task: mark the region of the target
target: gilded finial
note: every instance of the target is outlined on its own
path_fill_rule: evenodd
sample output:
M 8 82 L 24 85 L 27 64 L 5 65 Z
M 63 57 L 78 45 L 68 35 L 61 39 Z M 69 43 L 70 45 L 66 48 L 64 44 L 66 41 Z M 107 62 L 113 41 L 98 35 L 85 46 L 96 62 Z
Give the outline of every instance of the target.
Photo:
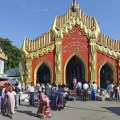
M 76 12 L 76 6 L 77 8 L 76 4 L 77 6 L 76 1 L 76 0 L 73 0 L 71 9 L 72 9 L 73 12 Z
M 77 4 L 76 3 L 76 0 L 73 0 L 73 5 Z

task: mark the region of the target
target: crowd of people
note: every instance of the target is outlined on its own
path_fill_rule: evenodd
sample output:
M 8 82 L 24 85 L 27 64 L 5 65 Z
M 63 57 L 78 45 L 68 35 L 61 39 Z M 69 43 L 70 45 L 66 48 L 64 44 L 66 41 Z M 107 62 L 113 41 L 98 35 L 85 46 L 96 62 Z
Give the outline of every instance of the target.
M 37 103 L 38 108 L 36 114 L 37 117 L 44 118 L 51 118 L 52 116 L 50 109 L 55 110 L 61 111 L 65 107 L 66 103 L 66 101 L 71 100 L 75 100 L 73 99 L 79 98 L 79 100 L 84 100 L 82 101 L 91 100 L 97 100 L 97 97 L 107 96 L 105 97 L 110 99 L 108 100 L 120 100 L 120 86 L 118 85 L 113 84 L 112 82 L 107 85 L 106 90 L 104 89 L 98 88 L 96 83 L 94 82 L 92 83 L 84 81 L 85 82 L 77 81 L 73 81 L 73 87 L 71 90 L 68 86 L 64 85 L 56 85 L 55 83 L 51 84 L 50 83 L 44 84 L 39 84 L 39 83 L 35 86 L 28 85 L 27 92 L 29 96 L 29 104 L 33 106 Z M 15 113 L 15 108 L 18 108 L 20 104 L 20 93 L 21 89 L 18 84 L 12 85 L 8 83 L 3 86 L 5 87 L 0 88 L 0 101 L 1 111 L 2 115 L 8 116 L 8 117 L 12 118 L 14 113 Z
M 15 108 L 17 108 L 19 106 L 20 102 L 20 93 L 19 95 L 20 91 L 20 87 L 19 89 L 18 84 L 14 85 L 14 86 L 9 83 L 7 83 L 2 87 L 0 87 L 0 102 L 1 114 L 5 116 L 7 116 L 11 118 L 13 118 L 13 114 L 15 113 Z
M 59 110 L 59 111 L 63 109 L 65 106 L 66 99 L 68 96 L 68 89 L 63 85 L 59 85 L 57 86 L 54 82 L 52 85 L 48 83 L 46 85 L 42 84 L 37 84 L 36 87 L 32 86 L 28 86 L 29 100 L 29 104 L 31 105 L 35 105 L 35 103 L 37 100 L 38 104 L 38 107 L 37 116 L 44 118 L 44 117 L 46 118 L 47 116 L 47 118 L 51 117 L 51 114 L 50 109 L 55 110 Z M 35 96 L 36 96 L 36 93 L 38 97 L 37 97 L 38 99 L 36 100 Z
M 113 84 L 112 82 L 107 85 L 107 89 L 104 89 L 98 88 L 96 83 L 94 82 L 92 83 L 84 81 L 85 82 L 78 81 L 73 83 L 73 89 L 69 89 L 67 86 L 63 85 L 56 85 L 55 83 L 51 84 L 47 83 L 48 84 L 37 84 L 36 87 L 32 86 L 30 86 L 28 87 L 29 95 L 29 101 L 30 105 L 34 105 L 36 100 L 35 97 L 35 93 L 40 93 L 39 102 L 39 108 L 37 113 L 38 115 L 38 113 L 42 115 L 43 118 L 44 114 L 46 118 L 51 116 L 50 109 L 56 110 L 60 110 L 64 109 L 66 102 L 66 101 L 70 100 L 74 100 L 75 98 L 79 98 L 79 100 L 84 100 L 82 101 L 91 100 L 98 100 L 98 98 L 103 97 L 103 96 L 110 99 L 108 100 L 120 100 L 120 86 Z M 44 108 L 47 107 L 48 115 L 48 116 L 47 115 Z M 40 113 L 41 105 L 43 109 Z M 45 103 L 47 104 L 43 104 L 43 102 Z M 41 94 L 42 92 L 42 96 Z
M 96 83 L 94 82 L 92 83 L 84 81 L 83 83 L 79 81 L 78 81 L 75 86 L 76 92 L 77 90 L 77 95 L 81 97 L 83 101 L 84 100 L 96 100 L 101 97 L 102 98 L 103 96 L 110 100 L 120 100 L 120 85 L 114 84 L 113 82 L 109 82 L 106 87 L 107 88 L 98 88 Z

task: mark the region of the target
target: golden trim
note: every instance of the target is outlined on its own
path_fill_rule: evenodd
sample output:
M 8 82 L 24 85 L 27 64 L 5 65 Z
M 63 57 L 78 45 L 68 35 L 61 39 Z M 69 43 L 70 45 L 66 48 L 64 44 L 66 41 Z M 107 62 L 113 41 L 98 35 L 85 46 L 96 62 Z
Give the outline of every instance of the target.
M 63 37 L 63 33 L 68 33 L 69 30 L 73 28 L 70 27 L 73 26 L 78 25 L 80 28 L 81 29 L 87 34 L 88 38 L 95 38 L 95 40 L 98 36 L 100 32 L 99 26 L 98 28 L 97 26 L 95 30 L 94 28 L 94 32 L 92 29 L 88 28 L 86 24 L 84 24 L 80 18 L 76 16 L 71 16 L 73 17 L 69 17 L 71 18 L 67 21 L 66 22 L 61 28 L 59 33 L 58 34 L 62 39 Z M 54 26 L 53 30 L 56 31 L 54 30 L 55 28 Z
M 90 71 L 90 80 L 91 82 L 96 81 L 96 77 L 97 79 L 96 74 L 96 51 L 95 44 L 96 46 L 95 39 L 90 39 L 90 55 L 89 53 L 90 57 L 89 55 L 90 59 L 89 58 L 90 62 L 89 60 L 90 64 L 90 69 L 89 67 Z
M 97 44 L 96 45 L 96 50 L 97 50 L 107 55 L 108 56 L 109 56 L 115 59 L 120 59 L 120 53 L 118 52 L 116 52 L 113 50 L 108 49 L 110 48 L 106 48 Z
M 62 76 L 61 63 L 62 59 L 61 58 L 61 50 L 62 52 L 61 46 L 61 42 L 59 37 L 56 37 L 55 42 L 55 70 L 56 80 L 56 84 L 58 84 L 62 83 Z
M 25 82 L 30 83 L 32 82 L 32 60 L 30 59 L 26 59 L 26 67 L 27 73 L 26 71 L 27 75 L 27 78 L 26 76 L 27 81 Z
M 111 49 L 115 51 L 118 51 L 119 53 L 119 48 L 120 42 L 118 40 L 114 40 L 112 39 L 108 36 L 101 33 L 100 32 L 97 43 L 105 47 L 109 47 L 107 48 Z
M 27 59 L 28 58 L 33 58 L 37 57 L 42 56 L 49 53 L 50 51 L 51 53 L 54 49 L 54 44 L 50 45 L 39 50 L 31 52 L 32 53 L 26 54 Z

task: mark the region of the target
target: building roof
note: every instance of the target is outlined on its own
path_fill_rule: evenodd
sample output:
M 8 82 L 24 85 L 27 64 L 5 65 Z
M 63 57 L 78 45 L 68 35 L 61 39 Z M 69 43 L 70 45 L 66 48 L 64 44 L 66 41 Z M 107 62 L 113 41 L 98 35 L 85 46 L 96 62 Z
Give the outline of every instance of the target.
M 75 1 L 77 0 L 73 0 L 73 1 L 67 12 L 62 16 L 56 16 L 54 21 L 49 31 L 49 32 L 43 34 L 39 37 L 38 37 L 34 40 L 30 40 L 29 38 L 25 38 L 23 45 L 23 50 L 26 52 L 33 52 L 43 48 L 47 46 L 53 42 L 54 38 L 53 35 L 54 37 L 53 31 L 61 34 L 65 32 L 65 31 L 69 31 L 72 26 L 77 23 L 82 27 L 80 28 L 85 30 L 83 31 L 86 31 L 91 34 L 91 32 L 95 32 L 93 33 L 97 34 L 96 43 L 102 45 L 106 47 L 107 46 L 108 48 L 119 52 L 120 50 L 120 41 L 114 40 L 113 41 L 110 37 L 103 34 L 102 34 L 95 18 L 96 17 L 88 16 L 81 10 L 79 4 Z
M 19 68 L 13 68 L 8 70 L 5 72 L 5 73 L 7 77 L 19 77 L 20 75 Z

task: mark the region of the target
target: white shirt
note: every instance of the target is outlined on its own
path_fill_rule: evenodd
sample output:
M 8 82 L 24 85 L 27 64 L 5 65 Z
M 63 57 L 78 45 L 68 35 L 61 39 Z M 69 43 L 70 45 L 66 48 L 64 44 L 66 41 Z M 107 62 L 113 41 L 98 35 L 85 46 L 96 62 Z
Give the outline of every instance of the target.
M 28 92 L 34 92 L 34 87 L 33 86 L 29 86 L 28 88 Z
M 92 88 L 95 90 L 97 90 L 97 85 L 96 84 L 92 84 Z
M 22 86 L 20 82 L 18 85 L 19 90 L 20 89 L 21 91 Z
M 120 89 L 118 85 L 117 88 L 116 88 L 118 92 L 119 93 L 120 93 Z
M 114 90 L 114 86 L 111 82 L 111 84 L 109 84 L 107 89 L 110 91 L 113 91 Z
M 86 83 L 83 84 L 83 89 L 86 90 L 89 88 L 89 85 Z
M 81 89 L 82 87 L 82 83 L 80 82 L 78 82 L 76 86 L 76 88 L 77 88 Z

